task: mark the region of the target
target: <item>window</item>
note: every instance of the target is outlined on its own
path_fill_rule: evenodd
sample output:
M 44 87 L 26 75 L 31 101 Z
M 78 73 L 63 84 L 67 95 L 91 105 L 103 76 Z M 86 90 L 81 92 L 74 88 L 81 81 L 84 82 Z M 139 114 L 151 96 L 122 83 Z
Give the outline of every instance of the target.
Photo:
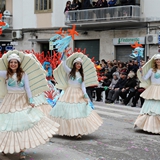
M 52 12 L 52 4 L 53 0 L 35 0 L 35 13 L 48 13 Z
M 3 13 L 6 9 L 5 8 L 6 0 L 0 0 L 0 13 Z

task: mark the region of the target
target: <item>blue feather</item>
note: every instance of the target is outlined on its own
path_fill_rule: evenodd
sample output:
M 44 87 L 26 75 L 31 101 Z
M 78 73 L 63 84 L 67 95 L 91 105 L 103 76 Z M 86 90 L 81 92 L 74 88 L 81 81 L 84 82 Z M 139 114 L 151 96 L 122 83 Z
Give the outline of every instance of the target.
M 47 100 L 48 104 L 52 106 L 53 108 L 55 106 L 59 98 L 59 96 L 56 96 L 53 100 L 49 98 L 47 98 Z
M 55 45 L 58 50 L 58 52 L 63 53 L 65 50 L 69 45 L 72 39 L 72 37 L 70 36 L 66 36 L 65 38 L 57 40 L 52 44 Z
M 49 39 L 51 40 L 49 41 L 53 41 L 58 39 L 62 39 L 62 36 L 58 34 L 57 34 Z
M 90 100 L 88 105 L 93 109 L 95 109 L 94 105 Z

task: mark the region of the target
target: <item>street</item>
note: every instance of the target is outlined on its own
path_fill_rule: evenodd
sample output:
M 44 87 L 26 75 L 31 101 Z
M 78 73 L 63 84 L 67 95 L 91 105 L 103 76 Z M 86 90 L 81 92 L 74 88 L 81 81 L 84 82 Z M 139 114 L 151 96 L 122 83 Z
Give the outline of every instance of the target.
M 140 107 L 133 108 L 129 106 L 125 106 L 117 104 L 105 104 L 102 102 L 94 102 L 96 110 L 103 119 L 103 125 L 95 132 L 87 136 L 83 136 L 81 140 L 77 140 L 76 138 L 68 137 L 63 137 L 55 135 L 47 144 L 38 147 L 34 149 L 30 149 L 26 150 L 27 156 L 26 160 L 160 160 L 159 154 L 160 150 L 159 135 L 156 135 L 144 132 L 139 129 L 134 129 L 133 126 L 134 122 L 140 111 Z M 19 154 L 15 154 L 11 155 L 4 156 L 0 155 L 0 160 L 19 160 Z

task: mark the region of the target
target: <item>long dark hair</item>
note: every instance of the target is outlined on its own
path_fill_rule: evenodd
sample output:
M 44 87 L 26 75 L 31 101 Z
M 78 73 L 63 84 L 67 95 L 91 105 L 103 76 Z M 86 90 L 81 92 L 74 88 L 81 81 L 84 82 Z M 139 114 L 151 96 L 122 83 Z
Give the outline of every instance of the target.
M 76 77 L 76 63 L 74 63 L 73 65 L 73 69 L 72 67 L 70 74 L 69 75 L 69 77 L 75 79 Z M 81 68 L 79 70 L 80 74 L 82 78 L 82 83 L 84 80 L 84 76 L 82 64 L 81 63 Z
M 17 81 L 18 83 L 21 82 L 22 77 L 24 72 L 21 67 L 21 63 L 17 60 L 18 64 L 18 67 L 16 71 L 17 75 Z M 7 73 L 7 77 L 6 80 L 10 79 L 8 78 L 11 77 L 12 77 L 14 73 L 12 70 L 9 65 L 10 64 L 10 60 L 8 63 Z

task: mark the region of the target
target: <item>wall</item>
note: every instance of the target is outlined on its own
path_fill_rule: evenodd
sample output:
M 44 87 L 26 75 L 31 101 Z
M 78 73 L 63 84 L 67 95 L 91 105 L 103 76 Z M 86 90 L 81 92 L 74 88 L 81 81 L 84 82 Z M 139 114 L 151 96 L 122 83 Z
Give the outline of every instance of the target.
M 160 1 L 160 0 L 141 0 L 142 5 L 144 10 L 144 17 L 151 18 L 154 20 L 155 18 L 159 18 L 160 19 L 159 11 Z
M 115 51 L 115 46 L 113 44 L 113 38 L 128 37 L 144 37 L 146 34 L 146 29 L 141 29 L 137 30 L 137 29 L 135 30 L 115 30 L 105 31 L 97 32 L 93 31 L 89 31 L 87 35 L 85 35 L 84 36 L 83 31 L 79 32 L 79 36 L 76 37 L 75 40 L 83 40 L 96 39 L 100 39 L 100 59 L 110 59 L 110 60 L 114 59 Z M 71 47 L 73 47 L 73 41 L 71 44 Z
M 35 14 L 34 11 L 34 0 L 14 0 L 13 5 L 13 28 L 14 30 L 18 29 L 31 28 L 50 28 L 59 27 L 63 27 L 65 26 L 64 21 L 65 23 L 64 11 L 65 5 L 67 0 L 53 0 L 53 13 L 43 13 Z
M 12 9 L 13 1 L 11 0 L 6 0 L 6 10 L 10 11 L 11 15 L 13 14 Z

